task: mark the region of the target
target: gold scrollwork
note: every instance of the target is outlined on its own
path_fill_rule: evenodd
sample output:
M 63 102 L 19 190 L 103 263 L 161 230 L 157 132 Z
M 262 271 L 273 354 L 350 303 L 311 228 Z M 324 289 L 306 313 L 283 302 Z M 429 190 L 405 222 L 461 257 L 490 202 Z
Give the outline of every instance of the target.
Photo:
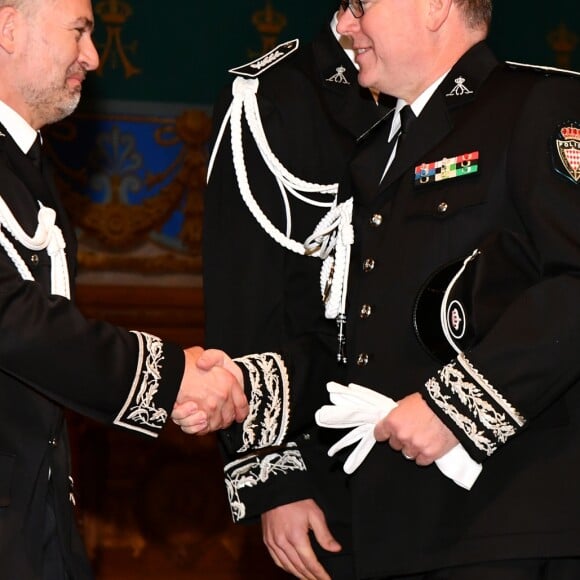
M 266 0 L 265 8 L 255 12 L 252 17 L 252 22 L 260 34 L 262 41 L 262 48 L 258 51 L 248 51 L 251 57 L 259 56 L 268 52 L 278 44 L 278 38 L 281 32 L 287 23 L 286 16 L 282 13 L 275 10 L 270 0 Z
M 116 69 L 118 57 L 123 67 L 125 78 L 140 74 L 141 70 L 132 64 L 127 54 L 127 51 L 135 52 L 137 47 L 136 41 L 131 45 L 122 44 L 121 36 L 122 28 L 128 18 L 133 14 L 133 10 L 130 4 L 121 0 L 99 0 L 95 6 L 95 13 L 99 16 L 106 26 L 107 37 L 104 44 L 98 47 L 103 49 L 100 58 L 100 63 L 96 73 L 103 76 L 105 64 L 110 60 L 112 61 L 112 67 Z
M 106 146 L 115 152 L 108 171 L 99 173 L 98 178 L 109 193 L 109 199 L 103 203 L 96 203 L 78 191 L 87 185 L 89 177 L 86 171 L 73 169 L 61 163 L 48 144 L 49 152 L 57 168 L 57 183 L 63 194 L 63 201 L 75 224 L 81 231 L 81 240 L 89 246 L 100 245 L 103 251 L 83 250 L 79 253 L 79 266 L 92 270 L 120 270 L 145 273 L 167 273 L 200 272 L 201 237 L 203 205 L 202 193 L 205 183 L 207 160 L 206 144 L 211 132 L 211 120 L 205 112 L 191 109 L 184 112 L 175 119 L 156 130 L 155 141 L 161 148 L 183 142 L 183 149 L 172 165 L 159 174 L 147 174 L 144 183 L 135 174 L 141 163 L 132 135 L 122 134 L 116 125 L 110 133 L 98 135 L 98 152 L 92 152 L 94 165 Z M 184 221 L 178 237 L 186 251 L 140 256 L 129 253 L 152 240 L 152 236 L 178 208 L 184 213 Z M 155 195 L 135 206 L 124 203 L 124 192 L 144 186 L 149 189 L 167 180 L 174 173 L 173 179 Z M 59 133 L 53 133 L 54 137 L 63 141 L 75 140 L 76 133 L 73 120 L 59 124 Z M 122 160 L 123 166 L 115 164 L 115 159 Z M 157 119 L 145 118 L 149 123 Z

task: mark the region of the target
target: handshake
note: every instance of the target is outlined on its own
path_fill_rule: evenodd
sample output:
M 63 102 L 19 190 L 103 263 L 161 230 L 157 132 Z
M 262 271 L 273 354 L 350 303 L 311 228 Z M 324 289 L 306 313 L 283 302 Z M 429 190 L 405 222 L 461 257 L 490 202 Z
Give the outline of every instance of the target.
M 222 351 L 213 349 L 205 350 L 200 347 L 192 347 L 185 350 L 185 369 L 180 387 L 171 416 L 172 420 L 186 433 L 201 435 L 230 426 L 234 421 L 241 422 L 246 418 L 249 408 L 247 399 L 244 392 L 242 371 L 232 359 Z

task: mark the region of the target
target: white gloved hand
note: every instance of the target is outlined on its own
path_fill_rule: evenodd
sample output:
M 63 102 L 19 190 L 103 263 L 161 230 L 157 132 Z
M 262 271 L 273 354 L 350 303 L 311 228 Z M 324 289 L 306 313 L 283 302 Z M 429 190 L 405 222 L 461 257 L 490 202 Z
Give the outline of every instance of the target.
M 334 428 L 352 428 L 349 432 L 332 446 L 327 453 L 332 456 L 342 449 L 358 442 L 346 460 L 343 468 L 346 473 L 351 474 L 359 467 L 375 444 L 374 426 L 398 405 L 390 398 L 370 389 L 351 383 L 348 387 L 335 382 L 329 382 L 327 386 L 332 404 L 321 407 L 315 414 L 316 423 L 321 427 Z M 482 470 L 482 466 L 470 457 L 460 443 L 435 462 L 441 472 L 463 488 L 470 490 Z

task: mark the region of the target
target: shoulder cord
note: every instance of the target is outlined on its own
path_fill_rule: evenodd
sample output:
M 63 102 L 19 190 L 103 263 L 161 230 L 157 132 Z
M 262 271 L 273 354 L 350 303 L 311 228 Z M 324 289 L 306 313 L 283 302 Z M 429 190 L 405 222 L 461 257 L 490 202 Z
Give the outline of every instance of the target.
M 70 284 L 65 252 L 66 243 L 59 227 L 55 224 L 56 212 L 51 208 L 40 205 L 38 216 L 38 226 L 33 237 L 28 236 L 21 227 L 3 199 L 0 196 L 0 226 L 7 230 L 17 241 L 30 250 L 38 251 L 46 249 L 51 259 L 51 293 L 70 299 Z M 10 240 L 0 229 L 0 243 L 24 280 L 35 281 L 28 267 Z
M 320 287 L 322 296 L 325 303 L 325 316 L 330 319 L 344 316 L 346 309 L 346 300 L 351 247 L 354 241 L 354 231 L 352 225 L 353 197 L 330 210 L 317 225 L 314 231 L 305 241 L 304 246 L 307 255 L 319 257 L 323 260 L 320 275 Z
M 249 210 L 263 229 L 281 246 L 298 254 L 319 257 L 324 260 L 321 272 L 321 290 L 326 306 L 326 318 L 334 318 L 344 311 L 346 299 L 346 281 L 352 241 L 352 200 L 336 205 L 337 183 L 324 185 L 307 182 L 293 175 L 282 165 L 269 146 L 262 124 L 256 96 L 260 80 L 238 77 L 233 82 L 232 91 L 233 99 L 220 128 L 210 159 L 208 169 L 208 182 L 213 170 L 215 159 L 228 123 L 231 125 L 231 143 L 234 167 L 241 195 Z M 273 225 L 261 209 L 252 195 L 245 164 L 242 137 L 242 117 L 244 112 L 247 123 L 266 165 L 275 177 L 286 209 L 286 235 Z M 291 216 L 287 193 L 311 205 L 331 208 L 304 244 L 290 238 Z M 308 193 L 331 194 L 334 199 L 329 202 L 317 202 L 298 192 Z

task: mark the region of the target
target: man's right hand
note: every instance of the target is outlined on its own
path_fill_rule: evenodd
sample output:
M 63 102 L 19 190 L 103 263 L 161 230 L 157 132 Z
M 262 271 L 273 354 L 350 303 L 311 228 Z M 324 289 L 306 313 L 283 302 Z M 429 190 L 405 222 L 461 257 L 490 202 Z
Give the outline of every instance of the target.
M 312 547 L 309 535 L 311 529 L 319 545 L 324 549 L 330 552 L 339 552 L 341 548 L 340 544 L 333 537 L 327 525 L 324 513 L 312 499 L 306 499 L 274 508 L 261 515 L 263 539 L 275 564 L 296 577 L 311 580 L 332 580 L 317 558 Z
M 212 431 L 228 427 L 234 420 L 241 423 L 248 415 L 248 403 L 243 390 L 243 375 L 241 371 L 226 354 L 218 350 L 205 351 L 200 347 L 193 347 L 185 350 L 185 370 L 180 388 L 172 414 L 172 419 L 185 433 L 202 435 Z M 202 356 L 204 365 L 198 364 Z

